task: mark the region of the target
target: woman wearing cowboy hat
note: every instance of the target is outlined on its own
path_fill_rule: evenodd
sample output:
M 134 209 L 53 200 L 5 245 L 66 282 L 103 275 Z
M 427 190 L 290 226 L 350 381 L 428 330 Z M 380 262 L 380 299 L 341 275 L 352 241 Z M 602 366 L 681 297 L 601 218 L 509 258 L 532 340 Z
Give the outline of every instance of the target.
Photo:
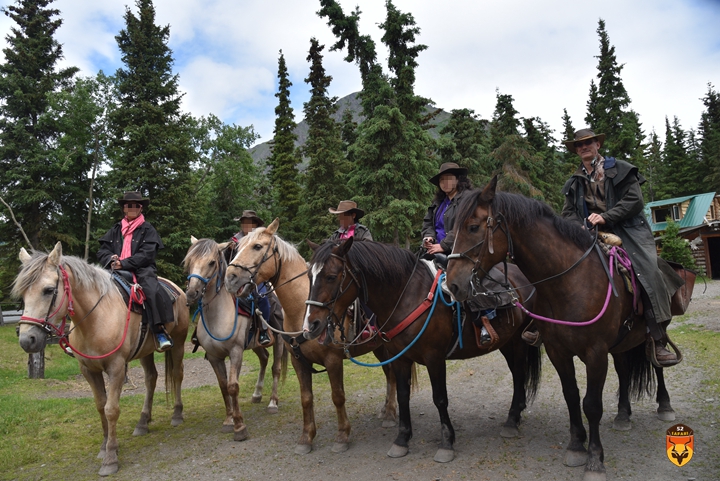
M 602 231 L 611 232 L 621 238 L 642 287 L 641 294 L 645 308 L 644 313 L 650 335 L 655 341 L 655 353 L 658 363 L 664 366 L 675 365 L 678 361 L 677 355 L 665 347 L 667 338 L 663 325 L 670 322 L 670 296 L 685 283 L 669 266 L 660 266 L 666 262 L 658 258 L 654 239 L 650 228 L 644 216 L 644 204 L 640 185 L 646 181 L 638 172 L 638 168 L 627 162 L 610 157 L 604 157 L 599 152 L 605 139 L 605 134 L 596 134 L 590 129 L 581 129 L 574 133 L 574 138 L 564 141 L 569 151 L 576 153 L 581 159 L 580 165 L 563 187 L 565 198 L 562 216 L 588 228 L 595 227 Z
M 164 351 L 172 347 L 172 341 L 166 334 L 162 324 L 173 321 L 172 306 L 167 304 L 160 293 L 155 260 L 158 251 L 164 247 L 159 235 L 153 226 L 146 221 L 142 213 L 149 203 L 149 199 L 143 198 L 139 192 L 126 192 L 118 201 L 124 213 L 124 218 L 113 226 L 99 241 L 101 245 L 97 255 L 102 266 L 115 270 L 124 270 L 133 272 L 146 297 L 144 311 L 147 315 L 148 324 L 156 336 L 158 351 Z
M 346 239 L 353 236 L 355 241 L 360 240 L 373 241 L 372 235 L 367 227 L 358 222 L 364 215 L 364 211 L 358 208 L 356 202 L 347 200 L 340 202 L 337 209 L 329 208 L 329 212 L 338 216 L 338 222 L 340 227 L 334 232 L 328 240 L 334 242 Z
M 423 239 L 422 246 L 427 250 L 428 254 L 449 254 L 452 250 L 455 236 L 453 229 L 458 206 L 465 190 L 471 189 L 471 184 L 467 176 L 467 170 L 452 162 L 442 164 L 437 175 L 428 180 L 437 187 L 436 194 L 423 220 L 422 235 Z

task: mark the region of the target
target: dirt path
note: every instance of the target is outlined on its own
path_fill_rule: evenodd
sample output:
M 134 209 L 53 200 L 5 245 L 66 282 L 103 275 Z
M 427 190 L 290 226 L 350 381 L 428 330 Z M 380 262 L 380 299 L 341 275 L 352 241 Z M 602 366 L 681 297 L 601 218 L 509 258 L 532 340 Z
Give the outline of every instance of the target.
M 498 433 L 511 399 L 511 378 L 501 355 L 495 354 L 472 360 L 452 362 L 448 379 L 450 414 L 456 430 L 456 460 L 441 465 L 432 461 L 439 439 L 439 423 L 424 369 L 419 372 L 422 388 L 412 397 L 411 406 L 414 434 L 408 455 L 400 459 L 387 458 L 386 454 L 396 434 L 396 428 L 383 429 L 374 414 L 384 396 L 381 390 L 348 393 L 347 409 L 353 426 L 351 448 L 344 454 L 331 453 L 336 423 L 335 411 L 329 398 L 316 397 L 316 416 L 319 428 L 313 452 L 305 456 L 293 455 L 293 449 L 300 432 L 300 412 L 281 423 L 257 417 L 249 440 L 237 444 L 215 429 L 182 439 L 187 448 L 180 453 L 160 443 L 157 456 L 152 453 L 140 463 L 124 463 L 116 479 L 193 481 L 263 479 L 382 481 L 387 480 L 487 480 L 512 479 L 521 481 L 582 479 L 583 468 L 567 468 L 562 463 L 565 446 L 569 438 L 567 410 L 556 373 L 545 356 L 542 384 L 535 403 L 525 412 L 520 438 L 503 440 Z M 646 400 L 633 404 L 633 426 L 630 432 L 616 432 L 610 427 L 617 408 L 616 396 L 617 380 L 611 367 L 604 393 L 605 414 L 601 426 L 608 480 L 640 480 L 667 481 L 720 479 L 720 440 L 718 436 L 719 400 L 703 395 L 703 382 L 709 374 L 716 378 L 720 373 L 706 373 L 694 363 L 692 351 L 685 351 L 685 363 L 665 371 L 677 422 L 686 423 L 695 430 L 695 455 L 687 466 L 680 469 L 669 462 L 665 453 L 665 431 L 674 423 L 659 421 L 655 414 L 656 403 Z M 720 280 L 696 286 L 689 315 L 673 324 L 674 330 L 691 323 L 720 333 Z M 186 365 L 185 387 L 215 382 L 208 363 L 201 359 L 192 359 Z M 584 367 L 578 360 L 579 387 L 584 396 Z M 139 369 L 130 376 L 136 386 L 143 386 Z M 277 426 L 264 432 L 259 425 Z M 166 438 L 167 445 L 176 442 Z M 141 388 L 127 393 L 140 393 Z

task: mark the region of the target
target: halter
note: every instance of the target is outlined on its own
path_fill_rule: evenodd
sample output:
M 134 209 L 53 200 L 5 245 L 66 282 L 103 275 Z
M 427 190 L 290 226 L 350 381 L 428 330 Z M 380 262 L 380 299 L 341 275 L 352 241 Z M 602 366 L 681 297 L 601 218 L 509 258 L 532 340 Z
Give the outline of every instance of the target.
M 222 273 L 225 264 L 224 259 L 218 254 L 218 267 L 210 277 L 206 278 L 198 274 L 191 274 L 186 277 L 188 281 L 193 278 L 197 278 L 203 283 L 203 287 L 198 303 L 198 307 L 193 316 L 192 321 L 194 322 L 199 312 L 203 326 L 210 337 L 215 341 L 222 342 L 231 339 L 235 334 L 238 323 L 238 299 L 235 297 L 235 314 L 233 327 L 231 332 L 227 337 L 219 338 L 213 335 L 206 323 L 204 315 L 204 307 L 217 298 L 223 282 L 223 277 Z M 217 276 L 215 295 L 207 304 L 202 303 L 208 284 Z
M 272 257 L 275 261 L 275 275 L 268 281 L 273 285 L 279 278 L 282 266 L 282 260 L 279 255 L 279 249 L 278 251 L 277 241 L 273 234 L 271 241 L 267 246 L 260 262 L 254 266 L 248 267 L 237 264 L 229 263 L 227 267 L 234 267 L 246 271 L 250 274 L 250 282 L 255 289 L 258 286 L 255 280 L 259 271 L 259 270 L 264 263 Z M 272 250 L 272 254 L 268 256 L 269 252 L 274 240 L 274 246 Z

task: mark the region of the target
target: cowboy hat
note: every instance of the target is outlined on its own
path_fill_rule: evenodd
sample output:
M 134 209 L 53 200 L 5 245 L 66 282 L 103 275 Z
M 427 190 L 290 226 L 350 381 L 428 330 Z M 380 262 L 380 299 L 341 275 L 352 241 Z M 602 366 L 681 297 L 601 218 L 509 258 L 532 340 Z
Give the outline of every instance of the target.
M 337 209 L 330 208 L 328 209 L 330 213 L 335 215 L 345 213 L 349 213 L 356 212 L 356 221 L 364 216 L 364 211 L 358 208 L 356 202 L 347 200 L 339 202 Z
M 128 203 L 137 203 L 141 204 L 146 209 L 149 203 L 149 198 L 143 198 L 141 193 L 137 191 L 129 191 L 124 193 L 123 197 L 117 199 L 118 203 L 122 206 Z
M 597 139 L 601 148 L 607 135 L 603 134 L 595 134 L 594 131 L 588 128 L 589 129 L 582 129 L 575 132 L 573 139 L 563 141 L 567 148 L 571 152 L 576 153 L 575 142 L 582 141 L 589 139 Z
M 244 210 L 242 214 L 239 218 L 235 218 L 234 221 L 238 221 L 242 222 L 243 219 L 248 219 L 257 224 L 257 227 L 264 226 L 264 221 L 257 216 L 255 210 Z
M 456 163 L 452 162 L 446 162 L 448 163 L 443 163 L 440 167 L 438 174 L 428 180 L 433 184 L 439 187 L 439 183 L 440 177 L 444 174 L 453 174 L 457 176 L 464 175 L 469 171 L 465 168 L 461 167 Z

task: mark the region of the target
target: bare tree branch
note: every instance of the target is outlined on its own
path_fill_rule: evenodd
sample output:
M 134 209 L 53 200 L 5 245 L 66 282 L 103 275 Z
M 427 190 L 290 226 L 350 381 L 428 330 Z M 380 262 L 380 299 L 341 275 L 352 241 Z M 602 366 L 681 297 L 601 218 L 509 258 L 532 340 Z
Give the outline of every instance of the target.
M 22 234 L 29 248 L 33 248 L 33 247 L 22 227 L 20 223 L 15 219 L 14 213 L 11 207 L 4 200 L 0 195 L 0 202 L 2 202 L 8 209 L 10 213 L 11 217 L 13 221 L 17 226 Z

